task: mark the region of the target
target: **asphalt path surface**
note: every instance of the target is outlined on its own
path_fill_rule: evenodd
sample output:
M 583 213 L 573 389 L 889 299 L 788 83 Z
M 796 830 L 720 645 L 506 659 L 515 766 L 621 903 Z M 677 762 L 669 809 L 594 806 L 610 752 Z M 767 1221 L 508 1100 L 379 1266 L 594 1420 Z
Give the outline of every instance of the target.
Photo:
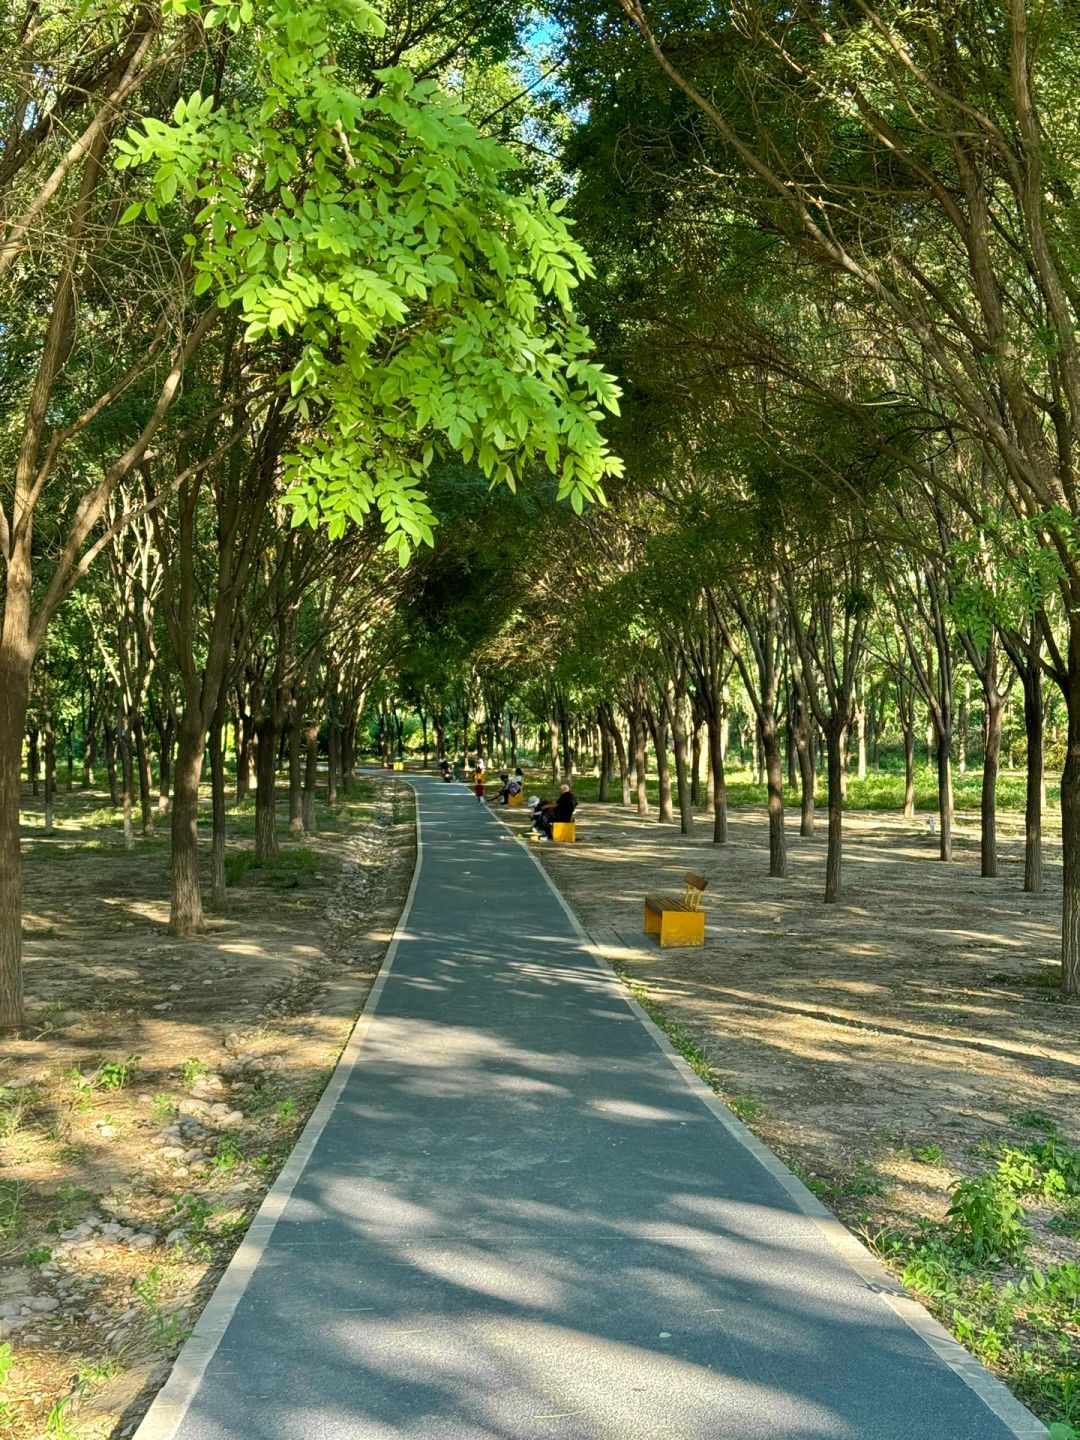
M 992 1440 L 1043 1433 L 1000 1387 L 987 1404 L 936 1343 L 905 1322 L 885 1290 L 837 1249 L 822 1210 L 719 1113 L 715 1101 L 672 1062 L 614 978 L 598 963 L 525 848 L 461 785 L 415 778 L 423 846 L 411 906 L 403 917 L 390 970 L 350 1072 L 276 1222 L 257 1221 L 232 1287 L 239 1297 L 214 1335 L 211 1310 L 139 1435 L 192 1440 Z M 198 1374 L 184 1397 L 182 1370 Z

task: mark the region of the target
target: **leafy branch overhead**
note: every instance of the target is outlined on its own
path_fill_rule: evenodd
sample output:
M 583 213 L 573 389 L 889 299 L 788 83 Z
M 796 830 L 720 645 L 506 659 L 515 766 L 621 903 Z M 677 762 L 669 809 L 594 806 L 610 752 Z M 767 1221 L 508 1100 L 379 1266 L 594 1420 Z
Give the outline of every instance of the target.
M 573 291 L 591 267 L 555 202 L 512 190 L 513 156 L 478 130 L 436 86 L 400 67 L 379 70 L 364 94 L 338 56 L 347 32 L 378 33 L 383 23 L 373 7 L 336 0 L 278 0 L 255 13 L 251 4 L 218 6 L 204 20 L 209 29 L 226 26 L 248 50 L 250 81 L 219 101 L 198 91 L 176 103 L 171 125 L 148 117 L 118 144 L 120 167 L 153 167 L 153 198 L 129 206 L 126 219 L 156 222 L 165 205 L 186 205 L 192 216 L 185 242 L 196 273 L 195 293 L 215 292 L 220 308 L 238 307 L 249 341 L 274 343 L 284 356 L 293 405 L 304 423 L 303 440 L 285 461 L 294 524 L 326 522 L 335 537 L 375 511 L 403 565 L 419 544 L 432 544 L 435 519 L 423 486 L 432 462 L 453 454 L 478 465 L 490 482 L 514 486 L 536 461 L 558 478 L 558 494 L 578 511 L 603 497 L 603 480 L 621 469 L 599 432 L 605 412 L 617 411 L 618 386 L 590 357 L 592 342 L 574 314 Z

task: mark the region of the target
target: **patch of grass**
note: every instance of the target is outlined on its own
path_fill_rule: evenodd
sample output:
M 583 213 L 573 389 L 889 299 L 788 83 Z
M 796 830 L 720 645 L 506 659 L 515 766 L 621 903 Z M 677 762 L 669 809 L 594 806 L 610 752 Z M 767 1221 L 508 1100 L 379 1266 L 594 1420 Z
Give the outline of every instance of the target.
M 181 1083 L 186 1087 L 190 1088 L 198 1077 L 209 1072 L 209 1067 L 206 1062 L 194 1057 L 189 1057 L 183 1064 L 181 1068 Z
M 96 1198 L 91 1192 L 74 1184 L 64 1184 L 59 1187 L 57 1192 L 58 1210 L 45 1227 L 49 1233 L 56 1233 L 60 1231 L 73 1228 L 80 1223 Z
M 230 887 L 249 883 L 249 876 L 254 875 L 259 883 L 275 888 L 295 888 L 310 881 L 319 868 L 319 857 L 314 851 L 304 848 L 289 849 L 283 848 L 274 859 L 260 860 L 249 850 L 235 852 L 225 857 L 226 882 Z
M 31 1087 L 0 1087 L 0 1140 L 13 1138 L 19 1130 L 26 1116 L 40 1097 L 39 1092 Z
M 0 1420 L 8 1420 L 11 1414 L 10 1405 L 5 1396 L 6 1385 L 14 1359 L 11 1345 L 7 1342 L 0 1344 Z
M 25 1182 L 13 1179 L 0 1180 L 0 1244 L 6 1244 L 15 1238 L 23 1227 L 23 1211 L 26 1187 Z
M 39 1245 L 33 1247 L 22 1256 L 22 1263 L 26 1268 L 35 1269 L 47 1264 L 52 1259 L 52 1251 L 48 1245 Z
M 278 1102 L 275 1111 L 275 1122 L 280 1126 L 288 1125 L 293 1120 L 296 1110 L 296 1101 L 290 1096 Z
M 162 1124 L 167 1124 L 178 1114 L 178 1107 L 171 1094 L 167 1092 L 156 1092 L 152 1098 L 151 1113 L 154 1120 Z
M 941 1146 L 935 1143 L 915 1148 L 912 1152 L 913 1158 L 921 1163 L 932 1165 L 938 1165 L 944 1162 L 945 1156 Z
M 105 1062 L 100 1065 L 94 1077 L 94 1082 L 98 1088 L 107 1091 L 115 1091 L 126 1087 L 139 1065 L 140 1059 L 139 1055 L 129 1055 L 122 1061 Z
M 1028 1109 L 1016 1113 L 1010 1117 L 1011 1123 L 1022 1128 L 1027 1128 L 1041 1131 L 1048 1136 L 1055 1136 L 1057 1132 L 1057 1125 L 1052 1119 L 1041 1112 L 1032 1109 Z

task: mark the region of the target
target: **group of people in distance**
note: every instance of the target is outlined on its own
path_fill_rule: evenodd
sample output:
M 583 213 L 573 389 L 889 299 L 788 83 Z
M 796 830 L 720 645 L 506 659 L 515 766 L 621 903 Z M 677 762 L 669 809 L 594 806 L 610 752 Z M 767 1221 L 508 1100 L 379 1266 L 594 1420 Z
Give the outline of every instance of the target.
M 559 794 L 554 800 L 537 796 L 529 797 L 528 804 L 532 814 L 533 828 L 541 840 L 552 841 L 554 824 L 572 821 L 578 802 L 570 785 L 564 782 L 560 785 Z M 517 767 L 512 775 L 508 772 L 500 772 L 499 799 L 503 805 L 508 805 L 512 796 L 521 794 L 524 787 L 524 777 L 521 768 Z M 482 755 L 477 757 L 472 773 L 472 785 L 478 804 L 486 804 L 486 762 Z M 438 762 L 438 767 L 446 780 L 450 777 L 451 763 L 443 756 Z M 455 762 L 453 773 L 458 774 L 458 766 Z M 462 761 L 462 779 L 465 765 Z

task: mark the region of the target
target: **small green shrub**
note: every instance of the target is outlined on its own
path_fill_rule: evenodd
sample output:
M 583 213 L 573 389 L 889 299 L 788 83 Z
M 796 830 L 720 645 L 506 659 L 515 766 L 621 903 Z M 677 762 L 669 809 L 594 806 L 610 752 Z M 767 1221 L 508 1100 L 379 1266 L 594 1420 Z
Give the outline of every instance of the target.
M 209 1071 L 209 1066 L 199 1058 L 189 1057 L 181 1067 L 181 1076 L 182 1084 L 186 1087 L 190 1087 L 198 1077 Z
M 1015 1196 L 996 1174 L 985 1174 L 960 1181 L 953 1187 L 953 1199 L 947 1214 L 952 1240 L 977 1263 L 1001 1260 L 1017 1260 L 1021 1258 L 1031 1235 L 1024 1222 L 1026 1212 Z
M 138 1067 L 140 1059 L 138 1055 L 130 1055 L 122 1061 L 106 1062 L 99 1066 L 94 1078 L 94 1082 L 98 1088 L 107 1091 L 116 1091 L 125 1087 Z
M 937 1165 L 943 1163 L 945 1156 L 941 1146 L 936 1143 L 916 1148 L 912 1153 L 914 1159 L 924 1164 Z
M 15 1237 L 23 1227 L 23 1206 L 25 1194 L 25 1182 L 13 1180 L 0 1180 L 0 1241 L 6 1241 Z

